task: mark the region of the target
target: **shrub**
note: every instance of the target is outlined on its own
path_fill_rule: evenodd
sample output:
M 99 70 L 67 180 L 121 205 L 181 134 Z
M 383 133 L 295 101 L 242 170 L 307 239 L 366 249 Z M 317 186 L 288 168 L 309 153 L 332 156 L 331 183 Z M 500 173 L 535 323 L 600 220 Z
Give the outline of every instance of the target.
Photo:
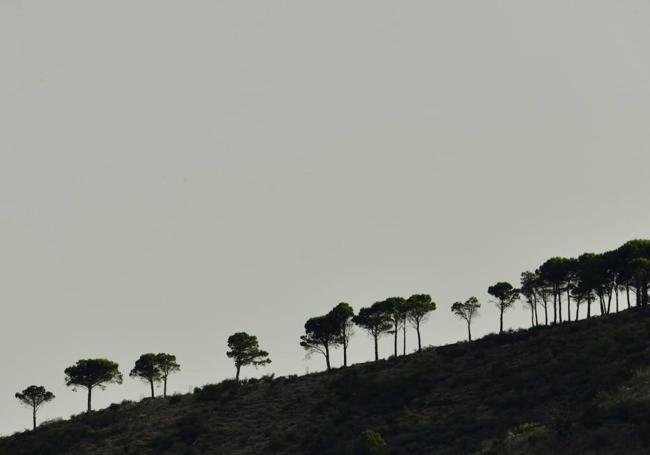
M 382 436 L 378 433 L 372 430 L 364 430 L 359 436 L 355 444 L 355 454 L 360 455 L 385 455 L 390 453 L 390 451 Z

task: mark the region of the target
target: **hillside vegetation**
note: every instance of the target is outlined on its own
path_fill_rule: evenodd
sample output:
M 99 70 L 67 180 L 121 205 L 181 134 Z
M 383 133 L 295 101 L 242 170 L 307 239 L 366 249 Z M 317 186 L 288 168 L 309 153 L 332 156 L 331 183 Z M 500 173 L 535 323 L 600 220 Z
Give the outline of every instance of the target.
M 648 454 L 650 449 L 650 313 L 645 306 L 627 311 L 582 321 L 486 336 L 479 340 L 426 349 L 420 353 L 298 377 L 269 377 L 241 382 L 229 381 L 197 389 L 194 394 L 127 402 L 64 421 L 43 424 L 35 430 L 0 439 L 0 454 L 15 455 L 99 454 L 321 454 L 388 453 L 385 447 L 370 451 L 359 444 L 359 434 L 369 429 L 380 433 L 392 454 L 550 454 Z

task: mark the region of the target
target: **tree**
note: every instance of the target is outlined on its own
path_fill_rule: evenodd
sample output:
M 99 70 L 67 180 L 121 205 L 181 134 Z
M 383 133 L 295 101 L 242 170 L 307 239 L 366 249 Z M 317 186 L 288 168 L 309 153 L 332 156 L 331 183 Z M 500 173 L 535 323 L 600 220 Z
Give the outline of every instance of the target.
M 325 358 L 327 372 L 331 371 L 330 353 L 330 349 L 340 345 L 343 341 L 339 328 L 335 320 L 327 315 L 310 318 L 304 325 L 305 334 L 300 337 L 300 345 L 310 354 L 316 352 L 322 354 Z
M 500 323 L 499 334 L 503 334 L 503 316 L 505 311 L 513 306 L 514 302 L 518 301 L 519 295 L 519 291 L 507 282 L 499 282 L 488 288 L 488 293 L 497 299 L 496 303 L 500 313 Z
M 154 385 L 162 379 L 162 375 L 157 360 L 156 354 L 152 353 L 148 353 L 146 354 L 142 354 L 136 362 L 134 367 L 130 373 L 130 377 L 137 377 L 149 383 L 151 394 L 151 398 L 155 398 Z
M 541 278 L 552 286 L 553 294 L 553 304 L 554 314 L 553 323 L 562 322 L 562 300 L 561 295 L 563 290 L 563 286 L 567 280 L 568 274 L 572 263 L 571 259 L 560 257 L 553 257 L 540 266 L 539 271 Z
M 537 309 L 537 296 L 536 287 L 538 280 L 538 276 L 534 272 L 526 271 L 521 274 L 520 283 L 521 281 L 520 293 L 526 298 L 526 302 L 531 310 L 531 328 L 539 324 Z
M 340 303 L 328 313 L 327 317 L 337 329 L 343 348 L 343 366 L 347 367 L 347 349 L 349 344 L 349 340 L 352 334 L 353 328 L 353 324 L 352 319 L 354 315 L 354 309 L 347 303 Z
M 55 395 L 51 392 L 48 391 L 42 386 L 31 385 L 21 392 L 17 392 L 15 396 L 22 404 L 32 409 L 32 415 L 33 429 L 36 429 L 36 418 L 37 410 L 44 404 L 54 399 Z
M 171 354 L 164 353 L 160 353 L 156 355 L 156 362 L 160 371 L 161 379 L 163 383 L 163 397 L 165 398 L 167 395 L 167 384 L 169 375 L 176 372 L 180 371 L 180 365 L 176 361 L 176 356 Z
M 467 301 L 463 302 L 455 302 L 451 307 L 451 311 L 460 318 L 466 321 L 467 325 L 468 333 L 468 341 L 472 341 L 471 329 L 471 325 L 472 319 L 478 315 L 478 310 L 481 306 L 476 297 L 470 297 Z
M 603 267 L 601 259 L 598 255 L 591 253 L 585 253 L 578 257 L 578 264 L 576 272 L 577 283 L 575 295 L 583 298 L 587 303 L 587 318 L 591 318 L 591 304 L 594 297 L 594 293 L 598 295 L 601 301 L 601 310 L 603 310 L 602 289 L 603 271 Z
M 421 343 L 421 336 L 420 329 L 421 325 L 432 311 L 436 310 L 436 303 L 432 301 L 431 295 L 425 294 L 415 294 L 407 299 L 405 307 L 407 320 L 416 330 L 418 342 L 418 352 L 422 350 Z
M 244 332 L 239 332 L 230 336 L 227 341 L 228 346 L 231 350 L 226 353 L 228 358 L 233 358 L 235 363 L 236 371 L 236 380 L 239 381 L 240 370 L 242 366 L 252 365 L 256 367 L 271 363 L 268 352 L 261 350 L 256 336 L 248 334 Z
M 405 304 L 405 299 L 401 297 L 391 297 L 379 303 L 380 307 L 390 321 L 393 327 L 391 331 L 394 336 L 394 356 L 398 357 L 398 334 L 400 326 L 404 324 Z
M 383 302 L 376 302 L 371 307 L 361 308 L 356 316 L 353 317 L 353 322 L 360 327 L 368 332 L 374 339 L 375 362 L 379 359 L 378 350 L 378 340 L 381 335 L 385 333 L 390 333 L 393 326 L 391 322 L 391 316 L 386 313 Z
M 78 387 L 82 387 L 87 389 L 87 412 L 91 411 L 92 390 L 97 387 L 103 390 L 107 385 L 112 383 L 121 384 L 123 379 L 119 369 L 119 364 L 106 359 L 83 359 L 78 361 L 75 365 L 69 367 L 64 370 L 65 376 L 65 382 L 67 386 L 73 386 L 73 391 Z

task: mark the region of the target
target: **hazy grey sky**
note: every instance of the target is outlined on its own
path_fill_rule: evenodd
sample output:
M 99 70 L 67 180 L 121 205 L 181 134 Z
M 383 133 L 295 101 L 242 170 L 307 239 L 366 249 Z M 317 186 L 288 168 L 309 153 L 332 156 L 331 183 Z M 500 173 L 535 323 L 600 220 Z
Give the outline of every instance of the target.
M 126 382 L 94 395 L 94 407 L 147 395 L 146 385 L 126 377 L 137 356 L 148 351 L 176 353 L 183 371 L 171 379 L 172 392 L 233 376 L 234 369 L 224 350 L 227 336 L 241 329 L 255 334 L 274 362 L 268 369 L 244 369 L 243 375 L 302 373 L 323 368 L 321 357 L 306 361 L 298 342 L 304 321 L 345 300 L 357 308 L 389 296 L 428 291 L 440 305 L 423 331 L 424 344 L 446 343 L 465 337 L 465 326 L 448 311 L 451 302 L 477 295 L 485 307 L 475 325 L 476 336 L 498 330 L 498 313 L 486 297 L 487 286 L 500 279 L 513 281 L 548 257 L 611 249 L 631 238 L 650 237 L 648 203 L 650 152 L 650 2 L 639 1 L 464 1 L 116 1 L 0 1 L 0 352 L 4 366 L 0 381 L 0 433 L 7 433 L 30 426 L 29 412 L 20 408 L 12 394 L 33 383 L 49 387 L 58 397 L 40 413 L 41 420 L 83 411 L 85 395 L 65 388 L 63 370 L 81 357 L 107 357 L 120 363 Z M 372 341 L 358 330 L 349 352 L 353 362 L 371 359 Z M 507 327 L 521 327 L 529 320 L 521 307 L 506 316 Z M 379 353 L 389 354 L 389 338 Z

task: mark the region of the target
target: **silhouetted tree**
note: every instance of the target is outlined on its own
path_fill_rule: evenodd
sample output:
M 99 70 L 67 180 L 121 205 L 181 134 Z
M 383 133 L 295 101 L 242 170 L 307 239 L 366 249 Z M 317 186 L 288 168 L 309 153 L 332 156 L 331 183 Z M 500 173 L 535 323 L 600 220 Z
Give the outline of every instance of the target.
M 353 322 L 360 327 L 368 332 L 374 339 L 375 362 L 379 359 L 378 350 L 378 340 L 381 335 L 385 333 L 391 333 L 393 326 L 391 322 L 391 315 L 386 313 L 384 302 L 376 302 L 371 307 L 361 308 L 356 316 L 353 317 Z
M 648 306 L 648 283 L 650 280 L 650 258 L 641 257 L 630 260 L 630 265 L 632 272 L 633 279 L 635 280 L 636 284 L 637 306 Z
M 33 429 L 37 427 L 36 418 L 37 410 L 45 403 L 54 399 L 55 395 L 51 392 L 48 391 L 42 386 L 31 385 L 21 392 L 17 392 L 15 396 L 22 404 L 32 409 L 32 417 Z
M 325 315 L 311 318 L 305 324 L 305 334 L 300 337 L 301 340 L 300 344 L 308 353 L 312 353 L 316 352 L 321 354 L 325 357 L 327 371 L 331 371 L 330 353 L 330 349 L 340 345 L 343 342 L 339 327 L 333 318 Z
M 578 263 L 576 259 L 572 258 L 566 258 L 563 262 L 563 273 L 564 289 L 566 293 L 567 303 L 567 321 L 571 322 L 571 291 L 575 285 L 577 270 Z
M 587 318 L 591 318 L 591 305 L 594 293 L 599 296 L 601 303 L 601 311 L 603 311 L 602 286 L 604 270 L 602 262 L 602 258 L 598 255 L 591 253 L 585 253 L 578 257 L 578 264 L 576 276 L 577 278 L 577 295 L 582 296 L 587 303 Z
M 478 310 L 481 305 L 476 297 L 470 297 L 467 301 L 463 302 L 455 302 L 451 307 L 451 311 L 455 314 L 460 318 L 466 321 L 467 325 L 468 333 L 468 341 L 472 341 L 471 328 L 471 323 L 474 317 L 478 316 Z
M 353 331 L 353 324 L 352 319 L 354 315 L 353 307 L 346 303 L 340 303 L 328 313 L 327 318 L 331 320 L 333 325 L 337 329 L 343 349 L 343 366 L 347 367 L 347 349 L 349 344 L 349 340 Z
M 405 308 L 405 299 L 401 297 L 391 297 L 379 303 L 379 306 L 388 317 L 393 327 L 391 331 L 394 336 L 394 356 L 398 357 L 398 337 L 399 329 L 404 322 Z
M 236 370 L 236 380 L 239 380 L 241 366 L 255 365 L 255 367 L 272 363 L 268 357 L 269 353 L 259 348 L 259 344 L 256 336 L 248 334 L 244 332 L 239 332 L 229 336 L 227 343 L 230 350 L 226 353 L 228 358 L 234 359 Z
M 176 356 L 171 354 L 164 353 L 160 353 L 156 355 L 156 362 L 160 371 L 161 379 L 163 383 L 163 397 L 165 398 L 167 395 L 167 384 L 169 375 L 176 372 L 180 371 L 180 365 L 176 361 Z
M 567 278 L 567 274 L 569 269 L 570 259 L 559 257 L 553 257 L 540 266 L 539 271 L 543 280 L 547 282 L 552 286 L 553 294 L 553 304 L 554 314 L 553 323 L 562 322 L 562 296 L 563 286 Z
M 500 319 L 499 334 L 503 334 L 503 316 L 505 311 L 513 306 L 519 297 L 519 291 L 507 282 L 499 282 L 488 288 L 488 293 L 497 299 L 496 303 L 500 313 Z
M 154 387 L 156 383 L 160 381 L 162 377 L 156 354 L 152 353 L 146 353 L 148 354 L 143 354 L 136 360 L 134 368 L 130 371 L 130 377 L 137 377 L 150 384 L 151 399 L 155 397 Z
M 81 359 L 76 364 L 65 369 L 65 382 L 67 386 L 73 386 L 73 391 L 78 387 L 83 387 L 87 389 L 87 412 L 91 411 L 92 390 L 97 387 L 103 390 L 107 384 L 115 383 L 122 384 L 122 375 L 119 370 L 119 364 L 106 359 Z
M 552 295 L 552 287 L 540 274 L 538 269 L 535 273 L 536 277 L 534 288 L 535 292 L 537 296 L 538 302 L 543 307 L 544 311 L 544 323 L 547 327 L 549 324 L 548 309 L 550 296 Z
M 422 350 L 420 328 L 422 323 L 432 311 L 436 310 L 436 303 L 432 301 L 431 295 L 426 294 L 415 294 L 407 299 L 405 307 L 406 313 L 406 318 L 416 330 L 418 342 L 418 352 Z
M 535 273 L 528 271 L 521 273 L 521 281 L 520 293 L 524 296 L 531 311 L 531 328 L 539 324 L 537 309 L 537 294 L 536 289 L 538 277 Z

